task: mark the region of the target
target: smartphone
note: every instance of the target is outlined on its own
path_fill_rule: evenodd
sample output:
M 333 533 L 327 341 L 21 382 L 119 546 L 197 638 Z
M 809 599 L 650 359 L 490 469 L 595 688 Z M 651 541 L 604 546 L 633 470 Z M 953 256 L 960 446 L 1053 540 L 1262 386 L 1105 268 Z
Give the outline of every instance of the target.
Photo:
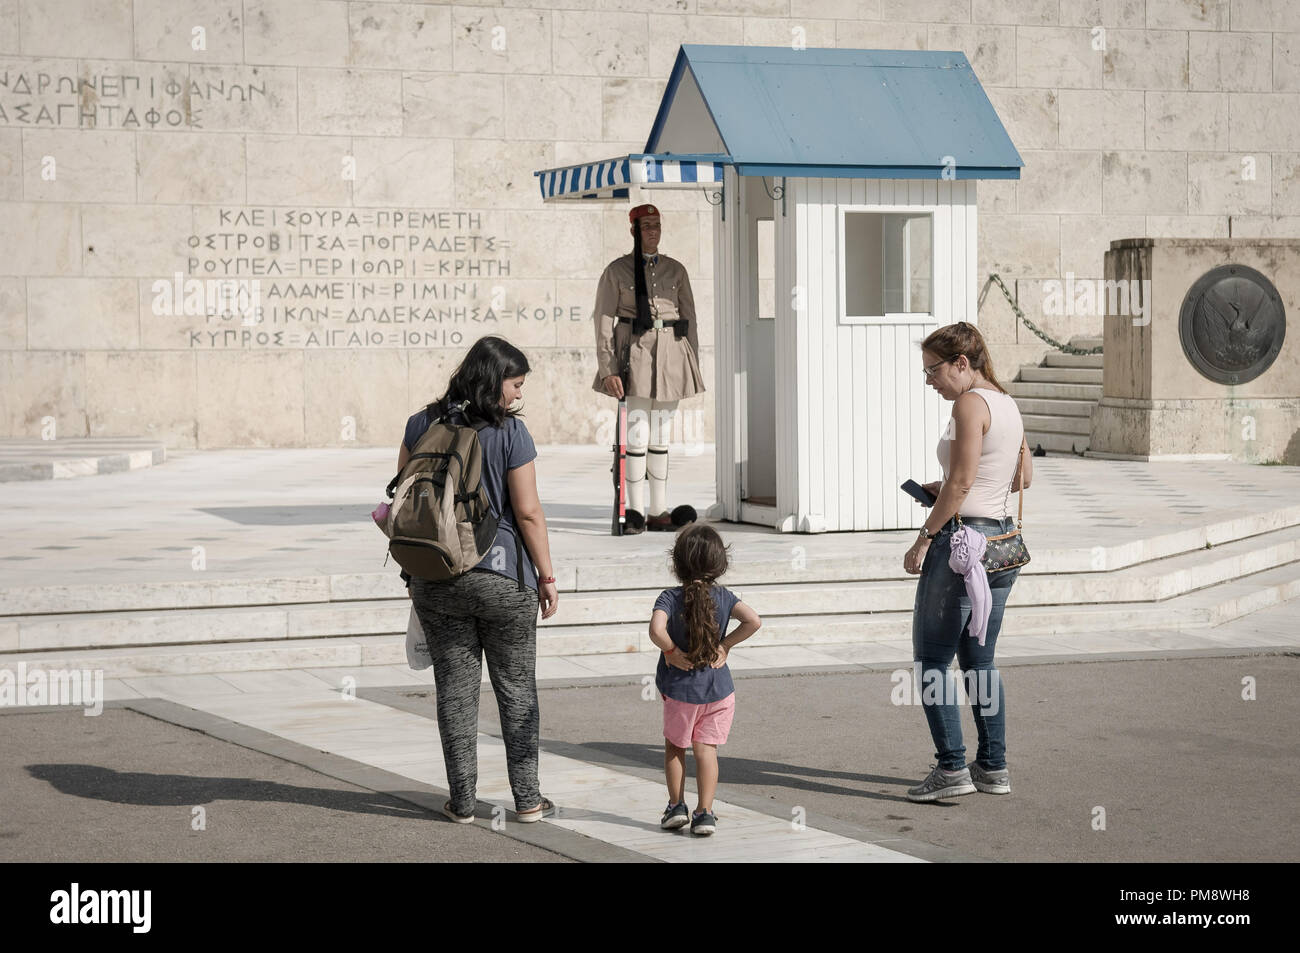
M 910 479 L 900 486 L 904 492 L 911 496 L 923 505 L 928 507 L 933 506 L 937 499 L 937 497 L 929 491 L 913 480 Z

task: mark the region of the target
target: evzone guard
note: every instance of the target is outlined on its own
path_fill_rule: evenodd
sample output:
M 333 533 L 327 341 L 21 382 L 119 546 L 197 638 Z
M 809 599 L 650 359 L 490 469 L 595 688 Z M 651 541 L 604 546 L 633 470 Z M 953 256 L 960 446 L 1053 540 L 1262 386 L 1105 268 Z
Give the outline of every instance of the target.
M 694 508 L 684 505 L 668 511 L 669 440 L 679 401 L 705 391 L 699 366 L 695 305 L 687 271 L 680 261 L 659 253 L 661 227 L 659 210 L 646 203 L 629 211 L 634 250 L 608 264 L 599 280 L 594 311 L 598 368 L 592 389 L 627 402 L 626 468 L 620 468 L 617 447 L 614 468 L 616 486 L 620 469 L 626 475 L 615 501 L 614 534 L 637 534 L 646 529 L 668 531 L 697 519 Z M 616 519 L 620 504 L 624 504 L 625 523 Z

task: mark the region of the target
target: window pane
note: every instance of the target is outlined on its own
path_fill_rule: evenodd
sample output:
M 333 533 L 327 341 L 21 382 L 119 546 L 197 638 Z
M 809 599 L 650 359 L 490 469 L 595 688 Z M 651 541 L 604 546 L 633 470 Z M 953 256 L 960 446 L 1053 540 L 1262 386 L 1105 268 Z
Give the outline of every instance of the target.
M 882 316 L 888 313 L 930 313 L 932 300 L 931 275 L 932 223 L 930 215 L 912 215 L 901 213 L 851 212 L 845 214 L 845 313 L 849 316 Z
M 774 223 L 772 219 L 759 219 L 757 223 L 758 269 L 758 309 L 756 317 L 760 319 L 775 319 L 775 276 Z

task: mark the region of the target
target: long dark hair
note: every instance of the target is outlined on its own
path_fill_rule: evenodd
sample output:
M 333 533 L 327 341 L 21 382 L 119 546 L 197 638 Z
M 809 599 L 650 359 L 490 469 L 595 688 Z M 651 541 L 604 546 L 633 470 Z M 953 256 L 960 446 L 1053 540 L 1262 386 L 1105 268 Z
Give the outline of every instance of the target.
M 1006 393 L 996 376 L 987 346 L 979 330 L 974 326 L 965 322 L 956 323 L 939 328 L 926 337 L 920 344 L 922 350 L 930 352 L 949 362 L 964 354 L 968 358 L 971 368 L 980 372 L 999 392 Z
M 672 559 L 674 573 L 683 584 L 685 628 L 688 641 L 686 657 L 696 667 L 710 664 L 716 659 L 722 634 L 716 617 L 717 611 L 711 592 L 711 585 L 728 569 L 728 549 L 717 532 L 708 524 L 692 523 L 680 531 L 673 546 Z
M 451 406 L 464 401 L 470 402 L 465 413 L 475 418 L 499 426 L 509 417 L 517 416 L 520 411 L 503 409 L 500 404 L 504 380 L 529 374 L 531 368 L 524 353 L 504 339 L 496 336 L 485 336 L 475 342 L 451 376 L 445 393 L 426 407 L 430 419 L 445 416 Z
M 637 315 L 633 323 L 633 332 L 640 334 L 651 328 L 653 324 L 645 275 L 645 263 L 643 256 L 640 223 L 639 219 L 633 223 L 633 255 L 634 289 Z

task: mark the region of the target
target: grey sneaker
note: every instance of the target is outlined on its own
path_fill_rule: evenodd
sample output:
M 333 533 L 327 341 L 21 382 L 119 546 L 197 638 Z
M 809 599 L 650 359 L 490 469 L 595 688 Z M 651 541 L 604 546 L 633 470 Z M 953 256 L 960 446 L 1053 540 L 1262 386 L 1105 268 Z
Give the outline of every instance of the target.
M 914 802 L 928 802 L 973 793 L 977 790 L 971 779 L 971 772 L 965 768 L 952 772 L 947 771 L 935 765 L 927 778 L 919 785 L 908 790 L 907 799 Z
M 706 811 L 692 816 L 691 823 L 691 832 L 695 835 L 712 835 L 716 830 L 716 816 L 711 812 Z
M 674 805 L 669 805 L 662 816 L 660 824 L 661 828 L 667 830 L 676 830 L 690 823 L 690 813 L 684 801 Z
M 991 794 L 1011 794 L 1011 789 L 1008 769 L 991 770 L 983 768 L 976 762 L 972 762 L 968 767 L 973 782 L 978 791 Z

